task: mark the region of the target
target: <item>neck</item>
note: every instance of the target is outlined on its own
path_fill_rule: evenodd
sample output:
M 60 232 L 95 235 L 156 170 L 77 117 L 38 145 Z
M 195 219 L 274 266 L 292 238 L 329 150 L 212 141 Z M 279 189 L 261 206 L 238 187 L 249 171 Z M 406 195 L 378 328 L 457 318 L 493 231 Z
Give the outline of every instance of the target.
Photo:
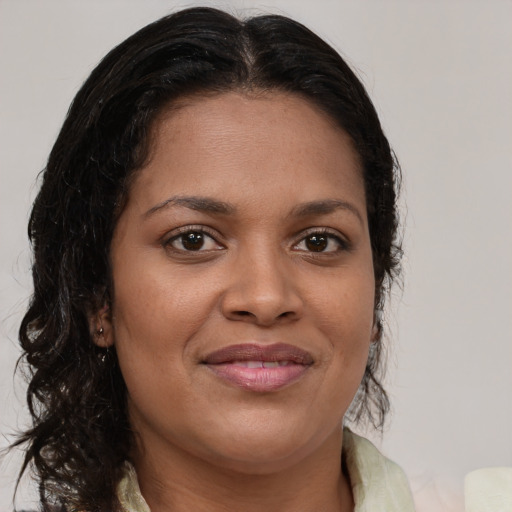
M 328 438 L 319 449 L 294 464 L 275 471 L 255 472 L 244 472 L 216 465 L 173 447 L 172 450 L 157 450 L 152 453 L 140 449 L 134 460 L 141 491 L 152 512 L 223 512 L 237 510 L 248 512 L 315 512 L 319 510 L 326 512 L 353 512 L 353 500 L 348 478 L 342 469 L 341 457 L 342 433 L 340 428 Z

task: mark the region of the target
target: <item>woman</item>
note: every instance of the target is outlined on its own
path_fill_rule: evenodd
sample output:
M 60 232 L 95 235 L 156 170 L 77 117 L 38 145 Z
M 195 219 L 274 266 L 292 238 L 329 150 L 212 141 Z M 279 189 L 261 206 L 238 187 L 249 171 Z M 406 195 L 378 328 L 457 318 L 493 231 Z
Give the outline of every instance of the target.
M 34 425 L 18 442 L 28 444 L 24 468 L 35 466 L 43 507 L 62 506 L 65 510 L 178 511 L 187 510 L 413 511 L 404 474 L 366 441 L 341 428 L 344 421 L 369 421 L 382 426 L 389 402 L 379 380 L 382 330 L 380 320 L 385 292 L 398 267 L 396 196 L 398 170 L 374 109 L 359 80 L 332 48 L 304 27 L 284 17 L 266 16 L 240 21 L 221 11 L 195 8 L 166 17 L 139 31 L 107 55 L 78 92 L 51 154 L 28 227 L 34 248 L 34 297 L 20 329 L 21 342 L 33 374 L 27 394 Z

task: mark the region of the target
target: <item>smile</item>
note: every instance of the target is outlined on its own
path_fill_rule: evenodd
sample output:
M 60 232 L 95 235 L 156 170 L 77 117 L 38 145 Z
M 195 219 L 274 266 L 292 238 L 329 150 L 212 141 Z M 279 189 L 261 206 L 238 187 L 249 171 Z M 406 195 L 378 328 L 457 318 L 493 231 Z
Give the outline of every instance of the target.
M 295 382 L 304 375 L 313 363 L 313 358 L 309 353 L 297 347 L 285 344 L 276 344 L 265 346 L 254 344 L 244 344 L 225 347 L 208 355 L 203 362 L 215 375 L 230 384 L 250 391 L 263 393 L 277 390 Z
M 256 368 L 276 368 L 280 366 L 287 366 L 293 363 L 289 361 L 233 361 L 233 365 L 242 367 L 255 369 Z

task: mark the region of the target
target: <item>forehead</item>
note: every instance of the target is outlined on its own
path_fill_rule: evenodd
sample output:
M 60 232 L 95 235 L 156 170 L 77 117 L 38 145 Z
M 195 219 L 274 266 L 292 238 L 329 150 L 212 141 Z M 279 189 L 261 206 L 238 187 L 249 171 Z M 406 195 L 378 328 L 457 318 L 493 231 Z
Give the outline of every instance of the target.
M 190 129 L 189 135 L 197 134 L 197 127 L 201 126 L 203 137 L 208 131 L 211 138 L 218 136 L 217 142 L 223 141 L 227 142 L 227 136 L 232 135 L 233 139 L 249 134 L 251 139 L 267 135 L 268 140 L 292 142 L 305 134 L 312 146 L 332 145 L 337 146 L 341 137 L 349 147 L 356 161 L 359 157 L 351 139 L 338 122 L 305 96 L 293 92 L 277 91 L 259 91 L 232 91 L 220 93 L 200 93 L 179 98 L 162 108 L 151 128 L 152 149 L 156 150 L 155 145 L 162 141 L 162 137 L 185 134 L 186 128 Z M 276 139 L 277 130 L 280 136 Z
M 231 92 L 214 95 L 186 97 L 169 106 L 160 113 L 152 128 L 148 160 L 135 179 L 130 195 L 136 195 L 146 203 L 158 203 L 165 194 L 187 194 L 200 192 L 204 195 L 234 195 L 234 199 L 264 191 L 270 195 L 278 189 L 280 193 L 289 195 L 301 190 L 302 200 L 316 200 L 318 195 L 328 195 L 328 189 L 343 190 L 364 197 L 361 167 L 350 137 L 328 116 L 312 103 L 299 95 L 277 92 L 253 94 Z

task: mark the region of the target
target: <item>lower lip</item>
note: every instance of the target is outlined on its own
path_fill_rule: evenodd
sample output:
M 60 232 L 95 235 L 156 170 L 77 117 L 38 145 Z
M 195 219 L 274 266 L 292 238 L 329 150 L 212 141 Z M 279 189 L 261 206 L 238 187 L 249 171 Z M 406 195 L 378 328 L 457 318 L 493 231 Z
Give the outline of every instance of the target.
M 249 368 L 232 364 L 227 363 L 221 364 L 207 365 L 216 375 L 234 385 L 255 392 L 269 392 L 277 390 L 286 386 L 298 380 L 305 374 L 309 367 L 301 364 L 292 364 L 271 368 Z

